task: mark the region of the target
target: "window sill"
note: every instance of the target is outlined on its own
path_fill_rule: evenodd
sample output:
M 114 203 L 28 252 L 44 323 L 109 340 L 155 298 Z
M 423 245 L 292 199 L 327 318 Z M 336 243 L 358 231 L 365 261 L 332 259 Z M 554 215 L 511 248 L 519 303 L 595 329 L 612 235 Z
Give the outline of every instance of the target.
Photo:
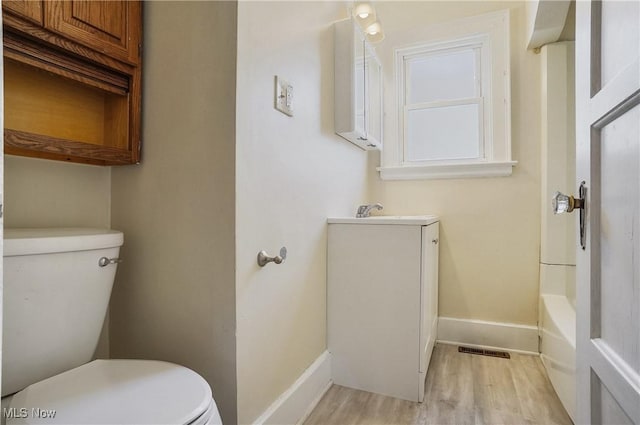
M 468 178 L 497 177 L 504 177 L 512 175 L 512 169 L 517 163 L 517 161 L 503 161 L 497 162 L 456 163 L 421 165 L 413 165 L 382 167 L 376 168 L 380 173 L 380 177 L 384 180 L 416 180 L 439 179 Z

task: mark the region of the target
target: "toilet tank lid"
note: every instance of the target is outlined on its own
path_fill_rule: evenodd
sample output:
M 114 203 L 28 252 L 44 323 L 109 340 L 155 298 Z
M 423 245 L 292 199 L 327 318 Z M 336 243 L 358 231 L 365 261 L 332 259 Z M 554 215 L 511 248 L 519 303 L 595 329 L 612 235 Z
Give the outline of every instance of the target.
M 79 251 L 120 247 L 123 243 L 123 233 L 115 230 L 95 228 L 4 228 L 4 257 L 55 253 Z

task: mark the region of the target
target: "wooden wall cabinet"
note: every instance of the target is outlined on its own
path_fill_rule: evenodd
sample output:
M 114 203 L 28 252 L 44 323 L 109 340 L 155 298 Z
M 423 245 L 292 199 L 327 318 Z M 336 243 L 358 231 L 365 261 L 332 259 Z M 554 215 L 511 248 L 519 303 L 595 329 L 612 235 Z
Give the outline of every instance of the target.
M 3 0 L 3 32 L 5 67 L 5 152 L 9 154 L 102 165 L 136 164 L 140 158 L 141 102 L 141 48 L 142 24 L 141 1 L 125 1 L 49 0 L 45 1 Z

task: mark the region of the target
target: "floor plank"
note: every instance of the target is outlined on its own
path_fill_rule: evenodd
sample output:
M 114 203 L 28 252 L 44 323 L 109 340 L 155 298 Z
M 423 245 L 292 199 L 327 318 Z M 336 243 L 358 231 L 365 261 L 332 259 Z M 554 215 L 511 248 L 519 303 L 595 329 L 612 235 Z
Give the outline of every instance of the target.
M 334 385 L 328 391 L 304 423 L 306 425 L 460 425 L 534 424 L 557 425 L 572 425 L 571 421 L 556 395 L 538 357 L 511 353 L 511 360 L 468 354 L 458 353 L 456 346 L 438 344 L 435 348 L 426 379 L 425 398 L 424 403 L 416 403 Z

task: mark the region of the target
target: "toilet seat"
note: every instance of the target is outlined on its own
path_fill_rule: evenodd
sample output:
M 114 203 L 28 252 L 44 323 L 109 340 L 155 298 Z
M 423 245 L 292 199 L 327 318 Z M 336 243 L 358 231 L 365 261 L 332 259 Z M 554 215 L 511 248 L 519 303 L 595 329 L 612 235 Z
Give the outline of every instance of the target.
M 198 374 L 187 368 L 166 362 L 145 360 L 97 360 L 36 383 L 15 394 L 8 405 L 18 417 L 7 418 L 7 425 L 18 424 L 159 424 L 196 425 L 222 423 L 208 383 Z M 47 418 L 38 417 L 38 413 L 48 416 L 47 412 L 54 410 L 56 416 Z

